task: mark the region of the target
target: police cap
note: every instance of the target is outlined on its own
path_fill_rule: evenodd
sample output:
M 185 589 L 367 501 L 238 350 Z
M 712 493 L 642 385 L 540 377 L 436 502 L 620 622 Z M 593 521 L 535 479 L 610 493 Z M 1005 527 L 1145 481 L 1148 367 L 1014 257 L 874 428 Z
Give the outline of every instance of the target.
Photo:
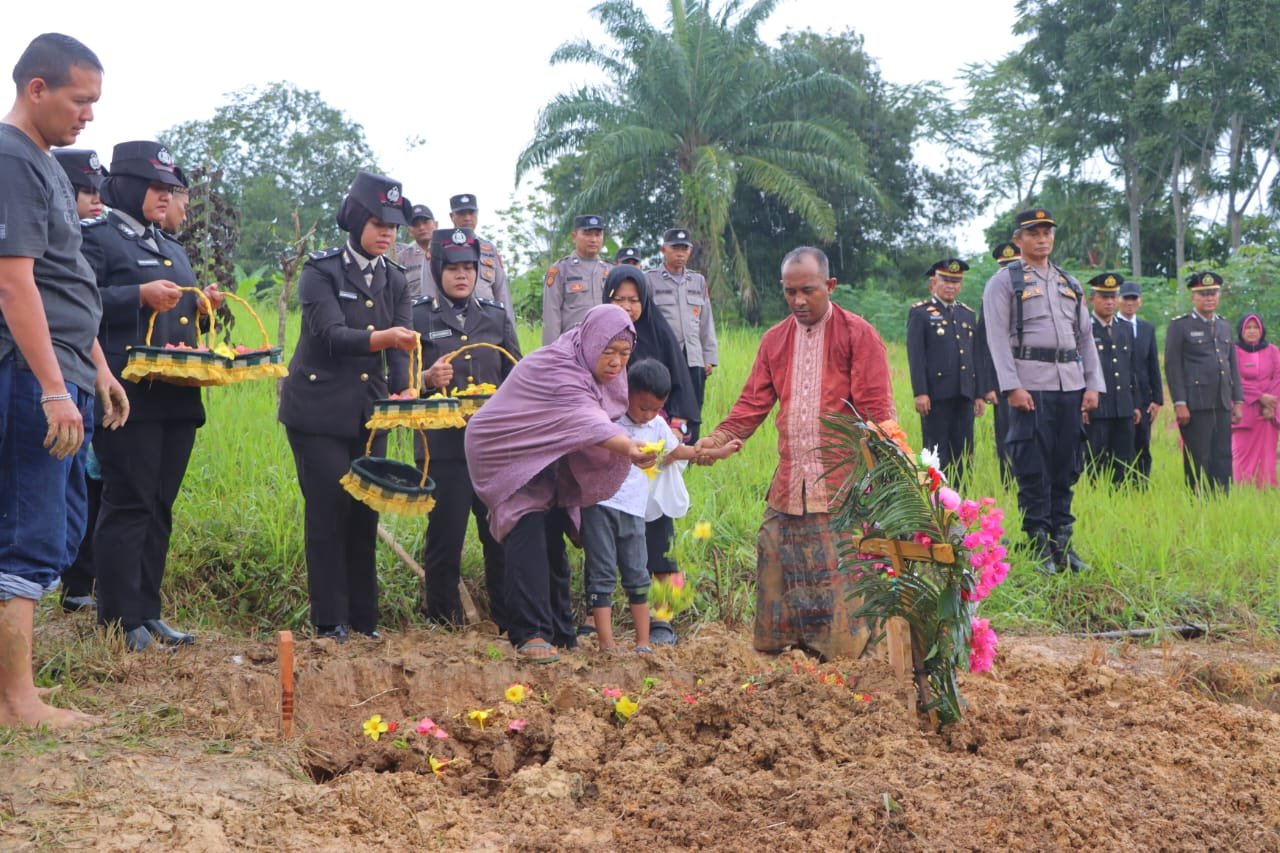
M 693 244 L 688 231 L 681 228 L 672 228 L 665 232 L 663 238 L 663 245 L 670 246 L 675 246 L 682 245 L 692 247 Z
M 1137 297 L 1141 297 L 1142 293 L 1141 284 L 1135 281 L 1127 280 L 1120 285 L 1119 294 L 1120 298 Z
M 1012 262 L 1020 257 L 1020 249 L 1014 244 L 1009 242 L 1005 242 L 996 245 L 992 250 L 991 254 L 994 259 L 1002 265 Z
M 1047 208 L 1031 208 L 1017 213 L 1015 217 L 1015 228 L 1022 229 L 1043 225 L 1057 226 L 1052 214 Z
M 468 211 L 478 211 L 476 196 L 473 194 L 464 193 L 450 197 L 450 212 L 454 213 Z
M 103 179 L 110 174 L 101 165 L 98 155 L 95 151 L 86 149 L 58 149 L 53 151 L 53 155 L 66 173 L 72 185 L 78 189 L 97 191 L 101 189 Z
M 434 220 L 435 218 L 429 207 L 425 205 L 419 204 L 413 206 L 411 210 L 410 221 L 411 224 L 419 220 Z
M 389 177 L 361 170 L 356 175 L 338 211 L 337 220 L 339 226 L 350 233 L 357 227 L 362 227 L 364 221 L 353 214 L 356 208 L 385 223 L 395 225 L 406 225 L 411 203 L 402 196 L 402 184 Z
M 575 230 L 603 230 L 606 226 L 605 220 L 600 216 L 592 214 L 581 215 L 574 217 L 573 226 Z
M 1200 292 L 1216 290 L 1222 286 L 1224 282 L 1223 278 L 1214 272 L 1205 272 L 1197 272 L 1190 275 L 1186 281 L 1187 287 L 1193 292 Z
M 1114 295 L 1118 294 L 1124 277 L 1120 274 L 1107 272 L 1097 275 L 1090 279 L 1088 283 L 1092 291 L 1097 293 Z
M 969 265 L 963 260 L 956 258 L 947 258 L 935 262 L 929 269 L 926 275 L 930 277 L 936 275 L 942 278 L 952 280 L 962 280 L 964 272 L 969 270 Z
M 471 228 L 444 228 L 435 230 L 432 237 L 431 248 L 433 261 L 439 259 L 441 265 L 460 263 L 478 263 L 480 256 L 479 242 Z
M 164 145 L 154 141 L 131 141 L 114 145 L 110 173 L 116 176 L 133 176 L 149 181 L 155 181 L 171 186 L 186 186 L 185 179 L 179 171 L 174 157 Z
M 641 253 L 637 247 L 629 246 L 620 249 L 615 257 L 619 263 L 626 263 L 633 264 L 637 266 L 641 265 L 642 261 Z

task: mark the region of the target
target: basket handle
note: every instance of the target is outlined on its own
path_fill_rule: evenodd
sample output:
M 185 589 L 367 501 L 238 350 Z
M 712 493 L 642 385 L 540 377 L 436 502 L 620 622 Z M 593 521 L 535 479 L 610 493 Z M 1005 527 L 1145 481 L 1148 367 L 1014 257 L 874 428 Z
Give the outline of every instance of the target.
M 427 473 L 429 466 L 429 444 L 425 430 L 414 430 L 414 435 L 421 439 L 424 452 L 422 472 L 422 478 L 420 482 L 420 488 L 424 488 L 429 478 Z M 374 438 L 379 430 L 375 429 L 371 429 L 366 444 L 365 456 L 370 457 L 372 453 L 372 445 Z
M 271 348 L 271 342 L 267 332 L 258 314 L 247 300 L 233 292 L 223 290 L 222 295 L 232 299 L 246 309 L 257 326 L 259 331 L 262 335 L 264 348 Z
M 198 298 L 203 304 L 210 319 L 206 345 L 212 351 L 214 343 L 214 336 L 216 325 L 216 315 L 208 297 L 199 287 L 183 286 L 179 290 L 196 294 Z M 144 342 L 147 347 L 151 345 L 156 319 L 161 312 L 153 311 L 148 324 L 146 337 Z M 200 335 L 197 327 L 196 341 L 198 345 Z
M 414 398 L 420 397 L 422 389 L 421 384 L 421 376 L 423 369 L 422 361 L 423 357 L 421 334 L 416 332 L 416 344 L 414 350 L 410 351 L 408 368 L 409 376 L 409 390 Z
M 483 342 L 478 342 L 465 345 L 442 357 L 446 363 L 450 363 L 460 354 L 466 351 L 478 348 L 489 348 L 497 351 L 511 361 L 512 365 L 518 363 L 516 358 L 512 354 L 502 347 L 497 345 Z

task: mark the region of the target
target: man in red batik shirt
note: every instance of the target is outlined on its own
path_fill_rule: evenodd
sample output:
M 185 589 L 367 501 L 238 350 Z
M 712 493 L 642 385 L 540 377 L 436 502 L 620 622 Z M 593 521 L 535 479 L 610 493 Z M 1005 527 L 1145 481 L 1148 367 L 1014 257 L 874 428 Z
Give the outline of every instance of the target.
M 885 347 L 876 330 L 859 316 L 830 302 L 835 285 L 825 253 L 814 247 L 800 247 L 787 254 L 782 263 L 782 288 L 792 315 L 765 332 L 744 389 L 724 421 L 696 445 L 699 450 L 718 447 L 735 438 L 745 440 L 765 421 L 776 403 L 780 405 L 776 422 L 779 438 L 779 463 L 767 496 L 767 508 L 758 539 L 757 602 L 753 644 L 757 650 L 775 652 L 796 645 L 815 651 L 825 658 L 858 656 L 864 649 L 869 635 L 862 620 L 852 617 L 858 603 L 847 599 L 852 577 L 839 570 L 838 530 L 834 529 L 828 507 L 839 486 L 840 473 L 825 474 L 820 452 L 823 415 L 855 409 L 865 419 L 879 423 L 896 419 Z

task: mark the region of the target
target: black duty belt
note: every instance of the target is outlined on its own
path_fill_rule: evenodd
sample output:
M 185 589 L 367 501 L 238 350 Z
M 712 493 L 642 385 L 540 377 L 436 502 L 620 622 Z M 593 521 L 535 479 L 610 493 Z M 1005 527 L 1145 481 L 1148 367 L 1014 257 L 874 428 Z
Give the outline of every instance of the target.
M 1013 357 L 1018 360 L 1025 360 L 1052 363 L 1069 363 L 1079 360 L 1079 352 L 1075 349 L 1061 349 L 1026 347 L 1014 347 L 1012 351 Z

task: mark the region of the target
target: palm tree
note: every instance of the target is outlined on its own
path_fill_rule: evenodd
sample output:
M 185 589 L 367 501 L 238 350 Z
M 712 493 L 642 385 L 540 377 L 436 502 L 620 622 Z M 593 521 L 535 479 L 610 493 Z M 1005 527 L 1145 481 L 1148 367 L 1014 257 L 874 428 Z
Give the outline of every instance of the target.
M 565 200 L 570 210 L 609 210 L 639 185 L 654 185 L 652 176 L 678 174 L 674 204 L 681 225 L 702 239 L 703 263 L 712 290 L 721 300 L 728 275 L 737 283 L 741 310 L 748 319 L 758 320 L 759 302 L 747 263 L 733 229 L 731 203 L 740 184 L 783 203 L 808 223 L 824 242 L 834 239 L 836 215 L 829 200 L 855 193 L 878 199 L 878 192 L 866 175 L 859 137 L 835 117 L 814 114 L 832 93 L 857 91 L 850 81 L 822 69 L 807 53 L 769 49 L 756 32 L 777 6 L 777 0 L 727 0 L 717 13 L 707 3 L 670 0 L 670 32 L 657 29 L 631 0 L 606 0 L 592 10 L 615 43 L 607 47 L 576 40 L 558 47 L 551 63 L 582 62 L 602 69 L 606 82 L 557 96 L 541 113 L 534 138 L 518 159 L 517 180 L 530 170 L 547 167 L 563 156 L 575 156 L 582 178 L 576 197 Z

